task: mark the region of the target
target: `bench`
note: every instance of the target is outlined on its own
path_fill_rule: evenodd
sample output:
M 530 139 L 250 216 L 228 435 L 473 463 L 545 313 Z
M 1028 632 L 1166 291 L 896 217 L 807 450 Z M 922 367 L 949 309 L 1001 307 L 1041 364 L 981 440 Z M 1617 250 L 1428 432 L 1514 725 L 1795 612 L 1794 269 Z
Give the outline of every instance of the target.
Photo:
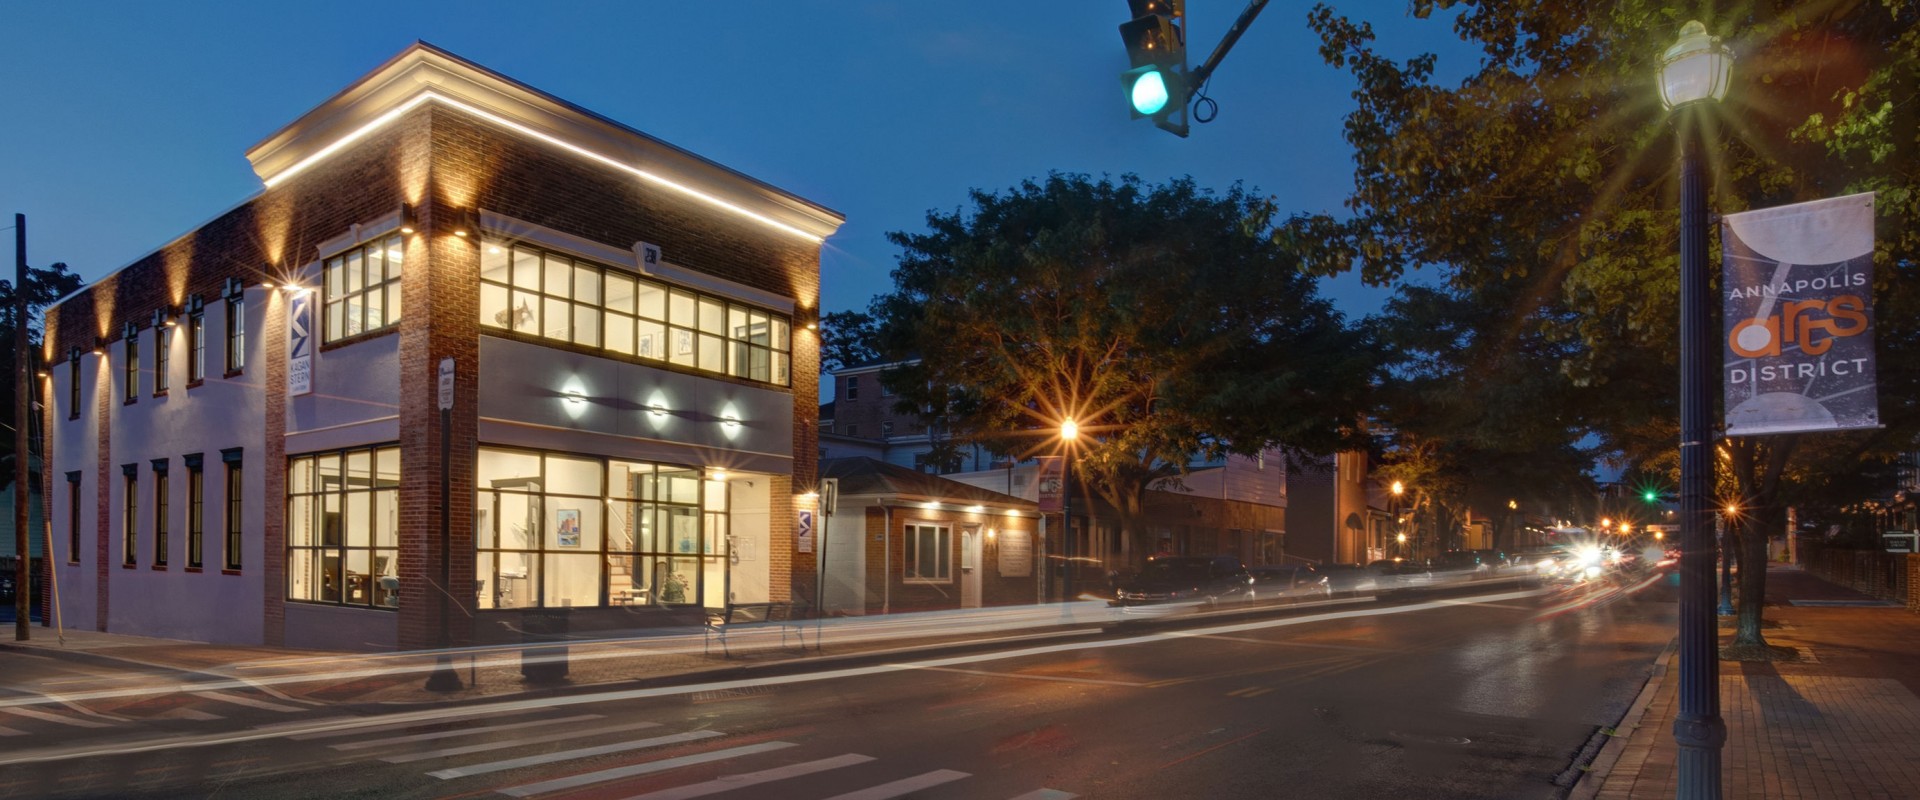
M 722 645 L 724 657 L 731 657 L 727 636 L 733 627 L 741 625 L 751 626 L 748 630 L 764 630 L 766 625 L 776 626 L 781 636 L 781 647 L 785 649 L 790 632 L 799 639 L 801 649 L 806 649 L 804 615 L 797 612 L 795 603 L 731 603 L 720 609 L 708 609 L 705 625 L 705 653 L 710 654 L 712 641 L 717 638 Z

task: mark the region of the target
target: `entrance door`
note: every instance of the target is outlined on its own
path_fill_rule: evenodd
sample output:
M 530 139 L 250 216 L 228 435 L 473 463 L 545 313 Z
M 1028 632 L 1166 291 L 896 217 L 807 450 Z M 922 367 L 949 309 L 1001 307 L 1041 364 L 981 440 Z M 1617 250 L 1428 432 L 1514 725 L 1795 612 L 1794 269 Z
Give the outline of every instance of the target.
M 983 555 L 983 543 L 980 527 L 970 526 L 963 529 L 961 535 L 961 608 L 979 608 L 982 604 L 982 588 L 981 579 Z

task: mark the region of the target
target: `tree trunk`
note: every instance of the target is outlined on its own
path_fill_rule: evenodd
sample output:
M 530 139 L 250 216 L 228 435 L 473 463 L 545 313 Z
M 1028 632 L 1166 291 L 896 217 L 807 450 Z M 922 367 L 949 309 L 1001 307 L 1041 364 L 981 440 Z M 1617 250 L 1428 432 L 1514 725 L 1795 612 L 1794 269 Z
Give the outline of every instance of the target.
M 1738 493 L 1739 519 L 1737 545 L 1739 570 L 1735 648 L 1759 652 L 1767 647 L 1761 628 L 1765 597 L 1767 536 L 1769 531 L 1781 529 L 1777 504 L 1780 481 L 1789 458 L 1797 443 L 1797 436 L 1788 435 L 1775 437 L 1734 439 L 1727 442 L 1731 470 Z
M 1777 505 L 1755 507 L 1738 529 L 1737 544 L 1739 573 L 1737 577 L 1738 596 L 1736 633 L 1733 644 L 1737 647 L 1765 648 L 1767 644 L 1762 631 L 1762 613 L 1765 596 L 1768 532 L 1776 528 Z

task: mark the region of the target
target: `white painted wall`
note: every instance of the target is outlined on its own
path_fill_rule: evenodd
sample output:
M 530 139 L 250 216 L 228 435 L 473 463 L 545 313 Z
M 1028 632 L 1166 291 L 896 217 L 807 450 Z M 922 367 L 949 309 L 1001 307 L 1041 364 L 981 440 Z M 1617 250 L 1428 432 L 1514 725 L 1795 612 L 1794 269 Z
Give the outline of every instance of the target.
M 825 527 L 826 535 L 823 551 L 827 573 L 823 603 L 827 611 L 862 615 L 866 606 L 865 587 L 866 569 L 864 540 L 865 532 L 865 507 L 848 503 L 843 499 L 836 514 L 830 516 Z

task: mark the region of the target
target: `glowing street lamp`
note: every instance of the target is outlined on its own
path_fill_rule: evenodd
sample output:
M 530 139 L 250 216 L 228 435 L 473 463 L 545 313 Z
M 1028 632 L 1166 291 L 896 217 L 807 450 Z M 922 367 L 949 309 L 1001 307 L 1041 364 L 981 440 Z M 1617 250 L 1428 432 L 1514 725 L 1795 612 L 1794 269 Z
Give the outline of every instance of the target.
M 1712 599 L 1712 541 L 1707 522 L 1710 513 L 1706 495 L 1711 467 L 1708 450 L 1714 437 L 1710 426 L 1711 398 L 1717 391 L 1717 346 L 1711 326 L 1712 296 L 1707 271 L 1708 228 L 1705 175 L 1700 155 L 1702 123 L 1714 104 L 1726 96 L 1731 78 L 1732 52 L 1697 20 L 1684 24 L 1677 41 L 1662 56 L 1658 86 L 1663 104 L 1674 113 L 1679 142 L 1680 224 L 1680 507 L 1681 549 L 1679 604 L 1680 710 L 1673 730 L 1678 747 L 1676 795 L 1680 798 L 1720 798 L 1725 725 L 1719 710 L 1717 632 Z
M 1072 474 L 1074 465 L 1072 447 L 1078 437 L 1079 430 L 1076 420 L 1067 417 L 1060 425 L 1060 436 L 1067 450 L 1063 467 L 1062 496 L 1062 520 L 1063 552 L 1065 559 L 1062 587 L 1063 591 L 1063 602 L 1072 602 L 1074 596 L 1075 546 L 1071 523 Z

